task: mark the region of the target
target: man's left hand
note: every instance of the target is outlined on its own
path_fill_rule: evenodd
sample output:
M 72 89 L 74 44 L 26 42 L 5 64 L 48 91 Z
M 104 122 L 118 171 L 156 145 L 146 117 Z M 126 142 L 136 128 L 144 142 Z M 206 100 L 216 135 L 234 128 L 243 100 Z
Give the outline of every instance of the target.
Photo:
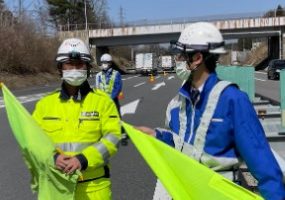
M 76 158 L 78 157 L 71 157 L 67 162 L 67 164 L 65 168 L 63 169 L 64 173 L 68 174 L 72 174 L 73 173 L 78 169 L 80 170 L 81 169 L 81 165 L 80 161 Z

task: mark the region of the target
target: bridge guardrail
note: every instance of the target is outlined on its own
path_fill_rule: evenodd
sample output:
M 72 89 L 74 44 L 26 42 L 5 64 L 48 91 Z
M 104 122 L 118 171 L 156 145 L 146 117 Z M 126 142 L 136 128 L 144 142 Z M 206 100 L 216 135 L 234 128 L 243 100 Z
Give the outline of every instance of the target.
M 228 20 L 249 19 L 263 17 L 269 11 L 264 11 L 260 12 L 240 13 L 236 13 L 224 15 L 211 15 L 205 16 L 183 17 L 170 19 L 156 20 L 141 19 L 141 20 L 132 21 L 121 23 L 100 23 L 102 22 L 94 23 L 89 23 L 87 24 L 88 30 L 96 29 L 121 28 L 125 27 L 142 26 L 162 25 L 173 24 L 182 24 L 191 23 L 199 21 L 210 21 Z M 86 24 L 71 24 L 67 25 L 59 25 L 59 31 L 85 30 L 86 28 Z

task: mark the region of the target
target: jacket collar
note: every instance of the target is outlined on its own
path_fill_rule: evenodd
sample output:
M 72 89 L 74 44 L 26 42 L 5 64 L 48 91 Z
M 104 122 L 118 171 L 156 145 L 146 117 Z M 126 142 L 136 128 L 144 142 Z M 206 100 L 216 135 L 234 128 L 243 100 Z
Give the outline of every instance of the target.
M 92 91 L 92 90 L 88 82 L 89 81 L 85 81 L 80 87 L 76 95 L 73 96 L 73 99 L 76 101 L 82 101 L 88 93 Z M 64 81 L 61 86 L 60 97 L 63 100 L 69 100 L 70 98 L 70 96 L 67 91 L 65 86 Z
M 113 69 L 114 68 L 110 67 L 106 70 L 102 70 L 103 73 L 107 75 L 111 74 L 113 70 Z
M 204 83 L 204 85 L 201 94 L 201 99 L 205 94 L 209 93 L 214 86 L 218 81 L 219 80 L 217 76 L 216 72 L 212 72 L 214 73 L 210 73 L 208 78 L 207 79 Z M 182 86 L 179 91 L 179 94 L 190 100 L 191 92 L 191 81 L 186 81 Z

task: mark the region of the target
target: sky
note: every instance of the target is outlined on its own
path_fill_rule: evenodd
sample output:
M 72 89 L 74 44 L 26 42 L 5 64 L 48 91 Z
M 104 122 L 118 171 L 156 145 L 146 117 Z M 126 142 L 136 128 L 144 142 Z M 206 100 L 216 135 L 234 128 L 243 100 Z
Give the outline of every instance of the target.
M 120 22 L 120 6 L 123 10 L 124 22 L 133 22 L 143 20 L 153 21 L 177 19 L 188 19 L 192 17 L 201 17 L 216 15 L 226 15 L 231 16 L 231 14 L 244 13 L 263 13 L 269 10 L 275 9 L 279 5 L 285 8 L 285 0 L 107 0 L 108 6 L 108 13 L 110 17 L 113 22 Z M 21 0 L 25 7 L 29 7 L 31 10 L 33 5 L 46 0 Z M 5 0 L 6 5 L 7 5 L 11 8 L 15 8 L 18 4 L 20 0 Z
M 285 8 L 285 0 L 108 0 L 108 4 L 109 14 L 112 20 L 119 22 L 120 17 L 120 7 L 123 7 L 124 19 L 125 22 L 130 22 L 142 20 L 146 19 L 151 21 L 162 20 L 174 19 L 181 18 L 187 18 L 204 16 L 217 15 L 227 15 L 239 13 L 255 13 L 264 12 L 273 9 L 277 8 L 278 4 Z

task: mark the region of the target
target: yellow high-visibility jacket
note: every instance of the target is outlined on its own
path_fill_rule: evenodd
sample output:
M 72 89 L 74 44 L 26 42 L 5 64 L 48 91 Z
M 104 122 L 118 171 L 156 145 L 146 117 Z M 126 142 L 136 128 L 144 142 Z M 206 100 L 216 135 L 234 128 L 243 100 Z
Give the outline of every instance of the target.
M 117 151 L 117 146 L 121 137 L 121 132 L 120 119 L 115 105 L 110 97 L 100 90 L 91 90 L 88 84 L 85 84 L 82 94 L 78 94 L 77 98 L 67 97 L 63 94 L 63 90 L 54 92 L 44 97 L 38 102 L 34 111 L 33 116 L 38 123 L 55 144 L 55 146 L 63 150 L 66 155 L 76 155 L 83 164 L 82 168 L 83 177 L 84 181 L 95 179 L 108 176 L 108 170 L 107 166 L 110 156 L 114 155 Z M 96 188 L 100 190 L 100 186 Z

